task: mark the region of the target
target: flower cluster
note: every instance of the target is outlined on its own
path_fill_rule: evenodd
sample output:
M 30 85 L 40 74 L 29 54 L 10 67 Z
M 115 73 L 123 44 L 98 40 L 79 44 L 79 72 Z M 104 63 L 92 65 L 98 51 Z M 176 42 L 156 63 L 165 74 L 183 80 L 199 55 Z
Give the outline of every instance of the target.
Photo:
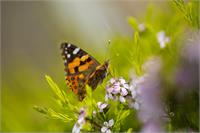
M 114 124 L 114 120 L 112 119 L 107 122 L 104 122 L 103 125 L 105 125 L 101 128 L 101 132 L 104 133 L 111 133 L 111 130 L 110 130 Z
M 109 99 L 118 100 L 119 98 L 119 101 L 123 103 L 126 102 L 125 96 L 129 95 L 128 94 L 129 88 L 129 84 L 122 78 L 111 78 L 106 87 L 106 93 L 105 100 L 107 101 Z
M 79 133 L 83 126 L 86 122 L 85 118 L 86 114 L 86 112 L 84 108 L 81 108 L 80 110 L 78 119 L 74 126 L 72 130 L 72 133 Z
M 123 103 L 127 102 L 130 108 L 133 108 L 137 110 L 139 109 L 140 101 L 140 90 L 138 86 L 144 81 L 144 77 L 138 77 L 140 78 L 135 78 L 131 79 L 130 83 L 126 82 L 125 79 L 121 78 L 111 78 L 106 87 L 106 93 L 105 100 L 107 101 L 109 99 L 114 100 L 118 100 L 122 103 Z

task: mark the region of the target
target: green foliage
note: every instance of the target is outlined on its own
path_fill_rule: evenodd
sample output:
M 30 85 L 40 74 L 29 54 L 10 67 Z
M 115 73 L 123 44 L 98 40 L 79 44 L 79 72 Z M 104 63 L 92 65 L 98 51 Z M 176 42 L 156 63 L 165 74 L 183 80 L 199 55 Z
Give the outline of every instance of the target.
M 74 120 L 74 122 L 76 117 L 70 112 L 78 112 L 78 107 L 71 104 L 69 100 L 69 99 L 64 91 L 60 89 L 56 83 L 51 79 L 51 77 L 46 75 L 46 77 L 45 75 L 46 80 L 50 86 L 55 95 L 55 98 L 58 104 L 59 105 L 64 108 L 65 111 L 65 109 L 70 113 L 63 114 L 65 113 L 59 113 L 50 108 L 44 108 L 36 106 L 34 106 L 34 109 L 39 112 L 43 114 L 49 118 L 56 119 L 58 119 L 64 122 L 69 122 Z
M 119 112 L 117 112 L 116 117 L 116 121 L 114 127 L 115 131 L 120 131 L 120 128 L 121 124 L 125 122 L 125 120 L 124 122 L 125 118 L 129 116 L 130 112 L 130 110 L 124 110 L 126 111 L 122 110 L 119 110 Z
M 61 105 L 69 110 L 76 112 L 78 112 L 78 108 L 77 107 L 72 105 L 69 100 L 66 94 L 63 90 L 59 88 L 57 84 L 48 76 L 46 75 L 45 77 L 47 81 L 54 93 L 56 97 L 56 99 L 59 105 L 60 103 Z
M 48 109 L 39 107 L 38 106 L 34 106 L 34 109 L 39 112 L 46 115 L 48 118 L 57 119 L 62 120 L 64 122 L 69 122 L 73 120 L 74 119 L 72 119 L 67 115 L 60 113 L 55 112 L 53 109 L 49 108 Z
M 173 0 L 174 3 L 180 12 L 181 12 L 185 19 L 188 23 L 190 25 L 195 28 L 199 29 L 200 28 L 199 25 L 199 13 L 198 15 L 199 9 L 199 1 L 195 0 L 193 0 L 189 1 L 186 5 L 186 2 L 183 0 Z

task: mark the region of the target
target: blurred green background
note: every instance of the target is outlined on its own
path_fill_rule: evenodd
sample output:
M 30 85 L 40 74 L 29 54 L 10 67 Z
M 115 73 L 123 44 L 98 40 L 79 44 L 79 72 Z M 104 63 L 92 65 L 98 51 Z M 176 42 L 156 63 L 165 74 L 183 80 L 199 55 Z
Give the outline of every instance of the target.
M 45 80 L 44 76 L 47 74 L 51 76 L 57 84 L 63 88 L 66 88 L 64 77 L 64 67 L 60 52 L 60 43 L 66 41 L 75 44 L 88 52 L 101 62 L 105 60 L 107 48 L 106 47 L 108 40 L 120 35 L 128 37 L 132 36 L 132 30 L 127 22 L 127 18 L 130 16 L 134 16 L 136 18 L 143 18 L 149 5 L 154 4 L 155 9 L 160 9 L 168 14 L 173 14 L 169 6 L 169 3 L 164 1 L 139 1 L 118 1 L 117 2 L 111 1 L 62 1 L 58 2 L 52 1 L 37 1 L 33 2 L 17 1 L 1 1 L 1 37 L 2 41 L 1 52 L 2 81 L 1 96 L 1 131 L 63 131 L 67 126 L 63 123 L 59 121 L 51 121 L 45 118 L 33 109 L 34 105 L 54 107 L 55 102 L 52 97 L 52 92 Z

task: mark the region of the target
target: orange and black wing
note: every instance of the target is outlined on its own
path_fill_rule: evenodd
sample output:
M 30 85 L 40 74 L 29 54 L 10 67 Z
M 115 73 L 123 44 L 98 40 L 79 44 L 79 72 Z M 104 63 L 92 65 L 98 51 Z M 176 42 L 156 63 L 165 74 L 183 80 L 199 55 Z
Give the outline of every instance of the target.
M 68 43 L 63 43 L 61 44 L 62 56 L 64 61 L 65 69 L 65 74 L 66 82 L 67 84 L 74 93 L 77 94 L 80 100 L 83 100 L 86 94 L 85 85 L 86 85 L 90 75 L 92 73 L 97 69 L 95 68 L 101 64 L 86 52 L 80 48 L 75 46 L 75 45 Z

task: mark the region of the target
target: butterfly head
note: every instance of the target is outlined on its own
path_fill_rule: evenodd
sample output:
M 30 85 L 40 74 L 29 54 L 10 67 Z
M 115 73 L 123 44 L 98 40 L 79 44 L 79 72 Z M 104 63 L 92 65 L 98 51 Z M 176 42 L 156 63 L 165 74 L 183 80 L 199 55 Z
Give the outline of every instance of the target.
M 106 60 L 103 65 L 106 69 L 109 67 L 109 60 Z
M 98 71 L 102 74 L 101 75 L 100 77 L 102 77 L 102 79 L 106 77 L 108 74 L 109 60 L 106 60 L 103 64 L 97 67 L 96 71 Z
M 98 66 L 97 66 L 96 70 L 98 70 L 107 71 L 109 66 L 109 60 L 106 60 L 102 65 Z

